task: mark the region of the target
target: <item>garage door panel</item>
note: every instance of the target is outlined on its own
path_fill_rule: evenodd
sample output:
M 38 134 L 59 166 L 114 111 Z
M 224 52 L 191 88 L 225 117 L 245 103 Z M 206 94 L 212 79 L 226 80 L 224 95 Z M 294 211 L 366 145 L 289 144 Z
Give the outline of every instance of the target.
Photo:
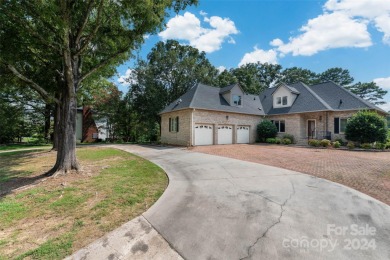
M 237 129 L 237 143 L 249 143 L 249 126 L 238 126 Z
M 233 142 L 233 127 L 228 125 L 224 126 L 223 124 L 222 126 L 218 126 L 218 144 L 232 144 Z
M 200 124 L 196 124 L 195 127 L 195 134 L 194 138 L 195 138 L 194 144 L 197 145 L 212 145 L 213 143 L 213 127 L 212 125 Z

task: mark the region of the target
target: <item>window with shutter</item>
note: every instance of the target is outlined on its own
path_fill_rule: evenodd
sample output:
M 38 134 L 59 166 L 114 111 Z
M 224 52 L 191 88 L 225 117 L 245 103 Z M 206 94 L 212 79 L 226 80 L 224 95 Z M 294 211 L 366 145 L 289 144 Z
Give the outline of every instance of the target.
M 340 123 L 339 118 L 334 118 L 334 132 L 335 134 L 339 134 L 339 128 L 340 130 L 339 125 L 339 121 Z
M 176 132 L 179 132 L 179 117 L 176 117 Z

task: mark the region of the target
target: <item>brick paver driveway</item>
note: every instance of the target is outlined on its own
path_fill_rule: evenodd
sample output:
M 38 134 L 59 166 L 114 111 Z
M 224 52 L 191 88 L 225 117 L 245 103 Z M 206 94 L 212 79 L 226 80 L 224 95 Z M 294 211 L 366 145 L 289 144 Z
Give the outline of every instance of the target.
M 190 148 L 193 151 L 238 159 L 253 162 L 274 166 L 304 173 L 336 182 L 353 188 L 369 195 L 389 205 L 390 205 L 390 152 L 375 152 L 355 151 L 328 149 L 318 149 L 292 146 L 272 145 L 258 144 L 252 145 L 236 144 L 234 145 L 225 145 L 201 146 Z

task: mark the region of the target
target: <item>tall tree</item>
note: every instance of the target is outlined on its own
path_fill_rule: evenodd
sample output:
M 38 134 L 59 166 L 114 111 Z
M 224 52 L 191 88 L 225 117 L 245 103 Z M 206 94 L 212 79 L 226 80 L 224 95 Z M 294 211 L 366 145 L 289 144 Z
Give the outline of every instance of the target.
M 116 66 L 130 57 L 131 51 L 139 47 L 145 34 L 154 33 L 161 29 L 169 8 L 179 11 L 197 0 L 164 0 L 158 1 L 126 0 L 48 1 L 30 0 L 6 0 L 1 2 L 0 9 L 0 64 L 3 68 L 7 69 L 27 87 L 32 88 L 48 102 L 53 102 L 57 104 L 58 140 L 58 151 L 55 165 L 48 175 L 65 173 L 71 170 L 79 170 L 79 165 L 76 158 L 75 147 L 76 142 L 75 131 L 77 100 L 77 93 L 87 78 L 98 75 L 111 76 L 115 71 Z
M 379 105 L 384 104 L 387 102 L 383 101 L 383 97 L 387 94 L 387 91 L 381 88 L 374 82 L 364 83 L 359 82 L 351 86 L 347 86 L 346 88 L 351 91 L 351 92 L 368 101 L 374 104 Z
M 281 74 L 281 76 L 278 80 L 278 83 L 283 82 L 287 84 L 292 84 L 300 82 L 302 82 L 308 85 L 316 84 L 320 82 L 316 73 L 310 70 L 297 67 L 291 67 L 293 68 L 288 68 L 283 70 Z
M 334 67 L 336 68 L 332 68 L 328 69 L 319 75 L 319 80 L 322 82 L 328 81 L 332 81 L 342 86 L 349 86 L 354 80 L 354 79 L 350 74 L 349 70 L 340 68 L 338 67 Z
M 220 72 L 215 80 L 214 85 L 220 87 L 224 87 L 238 82 L 238 79 L 234 76 L 232 72 L 234 70 L 226 70 L 226 69 L 221 72 Z
M 253 63 L 249 63 L 242 66 L 233 70 L 232 69 L 232 73 L 237 79 L 239 84 L 244 91 L 244 92 L 252 94 L 260 93 L 262 88 L 261 84 L 257 76 L 257 64 Z
M 198 82 L 212 85 L 218 75 L 218 71 L 207 59 L 204 52 L 199 52 L 195 47 L 180 45 L 177 41 L 169 40 L 166 43 L 162 42 L 158 42 L 148 55 L 146 61 L 140 60 L 133 71 L 134 76 L 128 81 L 133 83 L 130 90 L 134 98 L 135 106 L 141 122 L 148 131 L 152 131 L 156 126 L 156 122 L 159 122 L 159 118 L 158 113 L 167 105 L 172 102 L 185 93 Z
M 239 83 L 245 92 L 252 94 L 258 94 L 267 88 L 271 87 L 281 76 L 281 72 L 282 66 L 278 64 L 260 63 L 250 63 L 242 66 L 233 70 L 232 73 L 238 80 Z

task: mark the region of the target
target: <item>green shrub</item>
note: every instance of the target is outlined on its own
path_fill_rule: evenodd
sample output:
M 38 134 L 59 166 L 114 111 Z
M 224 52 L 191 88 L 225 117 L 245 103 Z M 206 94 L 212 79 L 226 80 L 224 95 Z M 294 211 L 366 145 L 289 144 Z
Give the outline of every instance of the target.
M 355 114 L 348 120 L 345 131 L 346 139 L 352 141 L 363 143 L 385 142 L 387 137 L 387 133 L 388 131 L 385 118 L 379 115 L 375 112 L 369 111 L 360 111 Z
M 321 144 L 320 140 L 312 139 L 311 138 L 308 142 L 308 143 L 310 146 L 319 147 Z
M 355 144 L 352 142 L 348 142 L 347 147 L 350 149 L 354 149 L 355 148 Z
M 320 145 L 324 147 L 329 147 L 331 145 L 331 141 L 326 139 L 324 139 L 320 141 Z
M 282 142 L 281 138 L 277 138 L 279 137 L 275 138 L 276 144 L 281 144 Z
M 343 146 L 347 144 L 346 143 L 342 138 L 337 138 L 336 137 L 335 142 L 339 142 L 339 144 Z
M 267 138 L 266 141 L 266 143 L 275 144 L 276 144 L 276 139 L 274 138 Z
M 372 144 L 368 143 L 364 143 L 360 145 L 361 148 L 366 149 L 372 149 Z
M 339 141 L 335 141 L 334 143 L 333 141 L 333 147 L 336 148 L 340 148 L 341 145 Z
M 288 138 L 283 138 L 282 140 L 282 144 L 287 145 L 292 144 L 291 140 Z
M 289 134 L 285 134 L 284 136 L 283 134 L 283 139 L 289 139 L 291 142 L 291 144 L 295 143 L 295 139 L 293 135 Z
M 384 150 L 386 148 L 386 144 L 378 142 L 376 142 L 374 146 L 375 150 L 376 149 Z
M 277 130 L 278 131 L 276 127 L 272 122 L 268 120 L 263 120 L 257 127 L 257 132 L 259 140 L 264 142 L 268 138 L 275 138 L 277 134 Z

